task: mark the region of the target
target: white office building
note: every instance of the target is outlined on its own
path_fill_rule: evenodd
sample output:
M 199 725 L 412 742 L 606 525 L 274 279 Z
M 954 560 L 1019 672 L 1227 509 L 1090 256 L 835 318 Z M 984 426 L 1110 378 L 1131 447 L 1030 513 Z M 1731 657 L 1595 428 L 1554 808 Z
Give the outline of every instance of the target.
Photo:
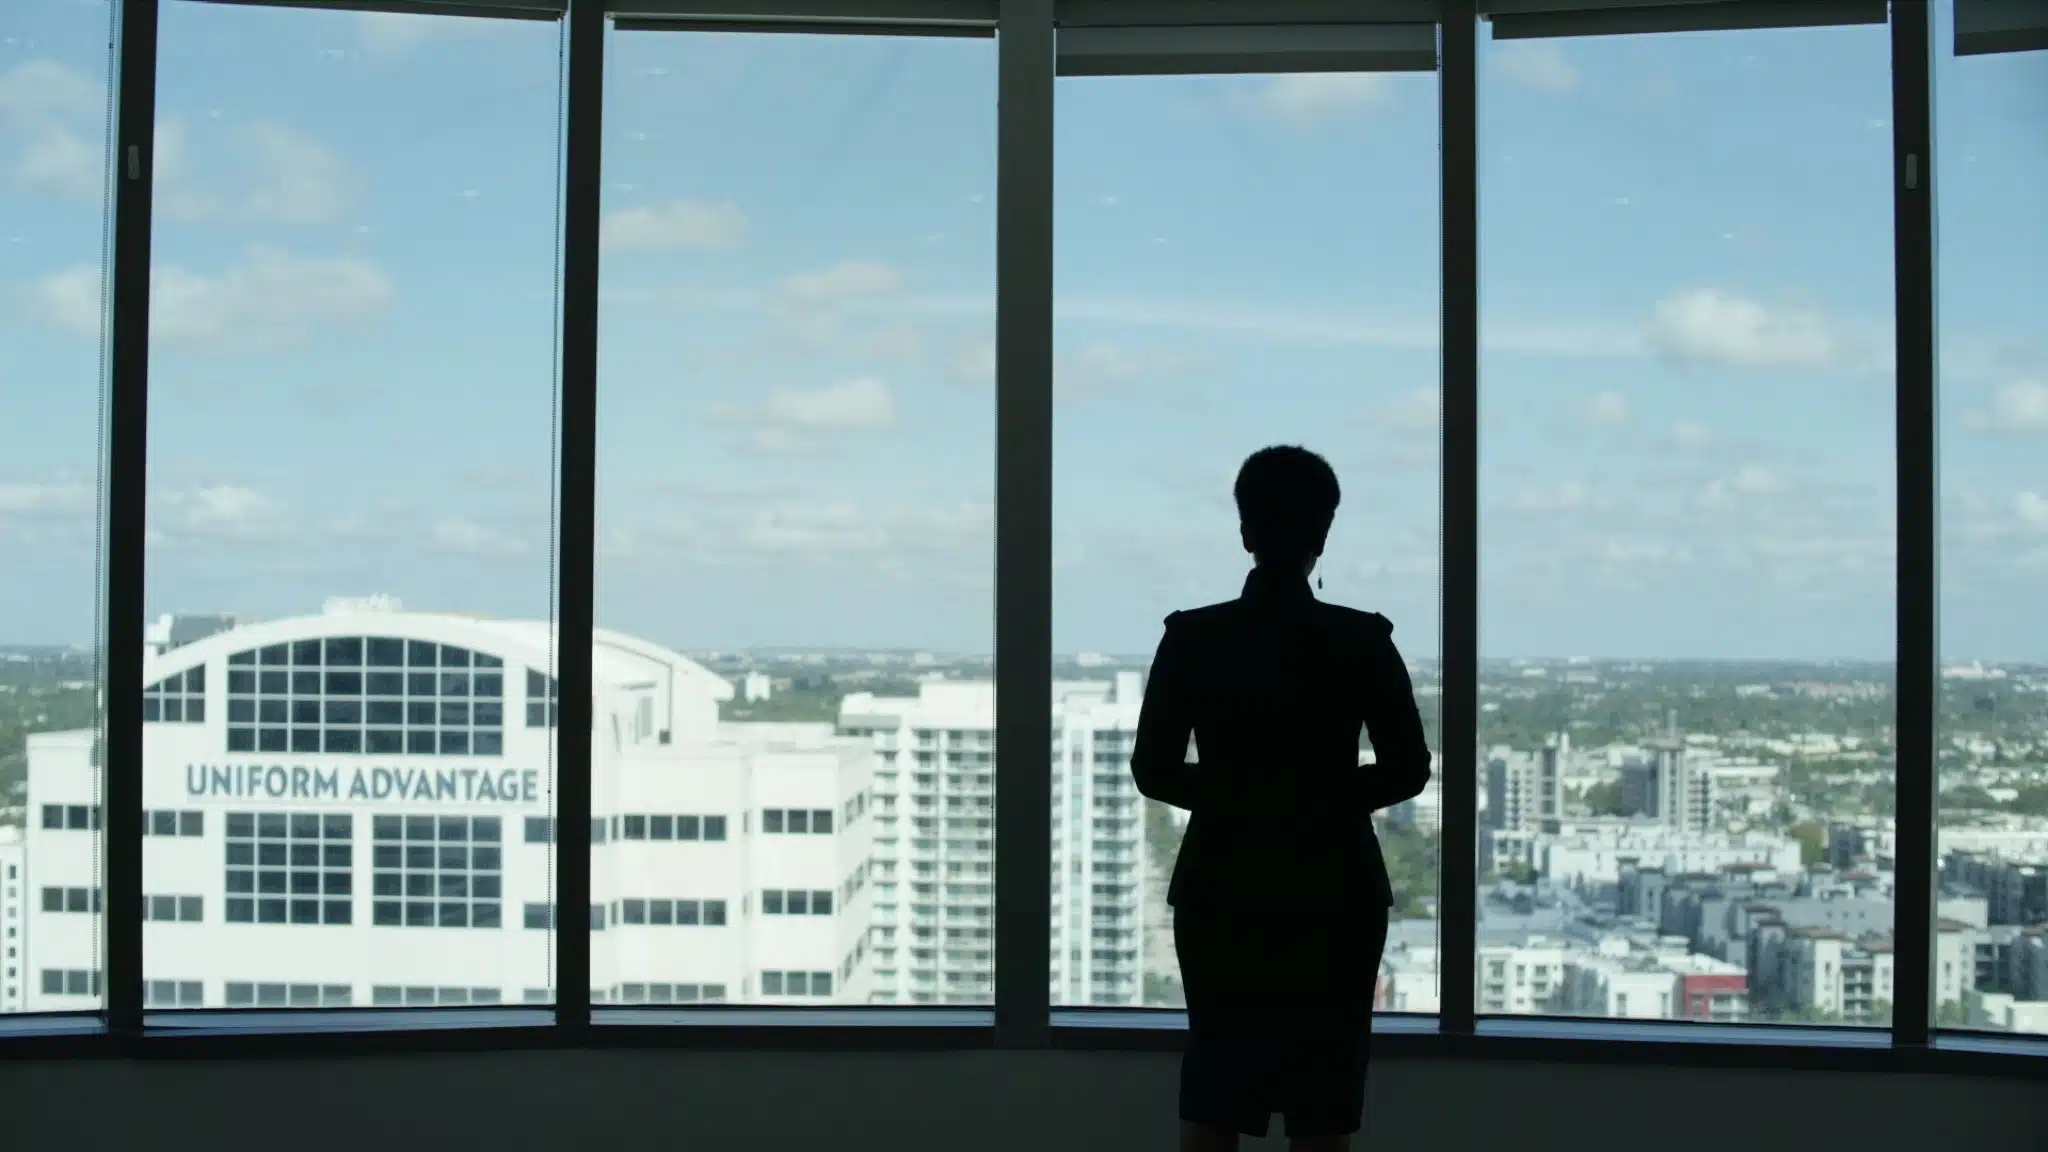
M 336 602 L 326 614 L 187 634 L 172 624 L 153 633 L 144 686 L 145 974 L 150 1007 L 290 1007 L 543 1002 L 551 998 L 555 698 L 551 625 L 397 611 L 377 602 Z M 732 687 L 680 653 L 602 630 L 594 636 L 592 997 L 599 1003 L 867 1001 L 870 990 L 867 802 L 873 742 L 837 735 L 830 724 L 731 724 L 718 718 Z M 43 733 L 29 738 L 29 819 L 25 845 L 0 847 L 8 898 L 8 1008 L 32 1012 L 90 1008 L 100 994 L 97 741 L 91 731 Z
M 876 751 L 872 826 L 874 871 L 873 1000 L 883 1003 L 987 1003 L 993 998 L 994 858 L 994 695 L 992 683 L 931 681 L 914 698 L 851 694 L 841 703 L 840 732 L 872 740 Z M 1143 818 L 1128 766 L 1142 692 L 1142 676 L 1122 671 L 1114 679 L 1065 682 L 1054 685 L 1051 993 L 1056 1003 L 1135 1006 L 1142 1003 L 1146 912 L 1142 895 Z

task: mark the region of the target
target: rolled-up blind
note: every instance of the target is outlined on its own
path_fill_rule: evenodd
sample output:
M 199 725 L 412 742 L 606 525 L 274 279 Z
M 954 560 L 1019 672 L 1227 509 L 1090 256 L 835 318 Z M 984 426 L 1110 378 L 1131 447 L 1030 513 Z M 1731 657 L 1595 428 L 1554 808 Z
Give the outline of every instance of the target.
M 1959 56 L 2048 50 L 2048 0 L 1954 0 L 1954 53 Z

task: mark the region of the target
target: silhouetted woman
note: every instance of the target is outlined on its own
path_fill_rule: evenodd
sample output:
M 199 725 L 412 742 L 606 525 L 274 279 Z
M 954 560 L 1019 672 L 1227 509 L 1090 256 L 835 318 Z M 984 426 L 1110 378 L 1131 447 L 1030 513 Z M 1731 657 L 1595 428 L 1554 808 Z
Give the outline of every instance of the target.
M 1430 758 L 1408 674 L 1384 616 L 1319 602 L 1308 586 L 1340 501 L 1339 482 L 1325 459 L 1300 447 L 1269 447 L 1247 458 L 1234 484 L 1242 543 L 1255 562 L 1238 599 L 1169 615 L 1145 690 L 1131 768 L 1140 793 L 1192 813 L 1168 891 L 1189 1021 L 1179 1100 L 1183 1152 L 1232 1149 L 1240 1133 L 1262 1137 L 1277 1111 L 1296 1150 L 1345 1149 L 1362 1122 L 1373 1000 L 1393 896 L 1370 815 L 1419 794 L 1430 776 Z M 1370 737 L 1376 763 L 1361 766 L 1361 729 Z

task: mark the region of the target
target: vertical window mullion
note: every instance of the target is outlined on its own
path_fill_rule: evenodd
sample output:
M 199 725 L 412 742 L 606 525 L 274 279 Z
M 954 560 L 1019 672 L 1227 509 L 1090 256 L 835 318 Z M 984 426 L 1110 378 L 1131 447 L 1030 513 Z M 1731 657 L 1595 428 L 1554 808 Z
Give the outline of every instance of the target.
M 99 834 L 105 894 L 103 986 L 108 1027 L 119 1035 L 140 1033 L 143 1013 L 143 680 L 151 226 L 158 0 L 121 0 L 113 62 L 116 97 L 112 237 L 107 292 L 107 415 L 105 419 L 103 557 L 104 598 L 101 754 L 98 761 L 104 811 Z
M 555 875 L 553 938 L 558 1028 L 585 1029 L 590 1022 L 590 929 L 593 691 L 594 569 L 597 345 L 605 15 L 601 0 L 574 0 L 567 15 L 562 198 L 559 534 L 556 674 L 559 686 L 555 739 L 557 836 L 552 850 Z
M 1440 62 L 1442 303 L 1441 310 L 1441 632 L 1439 926 L 1440 1028 L 1453 1035 L 1472 1032 L 1475 1022 L 1475 987 L 1477 847 L 1478 563 L 1478 439 L 1479 377 L 1477 139 L 1477 21 L 1472 0 L 1454 0 L 1445 5 Z
M 998 1045 L 1013 1048 L 1041 1047 L 1049 1036 L 1051 796 L 1051 605 L 1053 189 L 1053 0 L 1001 0 L 998 31 L 996 625 L 996 866 L 995 1013 Z
M 1938 576 L 1935 241 L 1932 139 L 1932 13 L 1927 0 L 1894 0 L 1891 27 L 1894 146 L 1897 532 L 1895 709 L 1896 869 L 1892 1024 L 1894 1045 L 1921 1046 L 1929 1041 L 1932 1002 L 1938 681 Z

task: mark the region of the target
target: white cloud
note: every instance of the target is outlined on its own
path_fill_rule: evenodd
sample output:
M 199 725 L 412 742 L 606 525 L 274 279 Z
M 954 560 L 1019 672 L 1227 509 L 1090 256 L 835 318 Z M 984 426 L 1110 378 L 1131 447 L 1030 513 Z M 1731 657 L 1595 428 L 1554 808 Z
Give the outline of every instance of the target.
M 259 248 L 249 251 L 240 262 L 214 275 L 201 274 L 175 265 L 158 265 L 151 273 L 151 340 L 195 352 L 265 352 L 289 346 L 306 339 L 319 324 L 362 322 L 389 307 L 397 294 L 388 276 L 374 263 L 355 257 L 299 257 L 277 249 Z M 43 317 L 59 328 L 96 338 L 101 321 L 99 270 L 82 265 L 46 278 L 35 290 Z
M 226 139 L 225 181 L 201 181 L 195 174 L 193 135 L 182 117 L 160 117 L 154 131 L 153 195 L 155 212 L 164 217 L 187 222 L 255 221 L 292 226 L 328 224 L 347 217 L 359 202 L 363 183 L 337 151 L 284 124 L 266 121 L 237 127 Z
M 785 504 L 760 510 L 740 533 L 740 543 L 752 550 L 773 553 L 833 553 L 876 550 L 886 546 L 887 534 L 849 502 L 830 502 Z
M 276 123 L 259 123 L 239 130 L 237 141 L 249 165 L 252 184 L 244 202 L 250 215 L 260 220 L 290 225 L 331 223 L 349 213 L 357 200 L 358 181 L 349 167 L 336 152 L 290 128 Z
M 1054 368 L 1054 392 L 1058 399 L 1076 399 L 1106 394 L 1135 383 L 1183 374 L 1198 367 L 1197 361 L 1184 354 L 1160 348 L 1134 347 L 1099 341 L 1084 347 L 1077 352 L 1056 358 Z
M 1306 73 L 1281 76 L 1267 82 L 1249 96 L 1247 102 L 1255 112 L 1299 126 L 1305 126 L 1327 119 L 1384 105 L 1392 92 L 1389 78 L 1377 73 Z
M 1610 391 L 1601 393 L 1589 399 L 1584 406 L 1584 413 L 1587 420 L 1594 424 L 1605 427 L 1617 427 L 1627 422 L 1629 413 L 1626 398 L 1619 392 Z
M 852 299 L 892 294 L 901 290 L 903 283 L 901 273 L 891 266 L 868 262 L 847 262 L 814 272 L 795 274 L 782 281 L 775 290 L 775 299 L 786 305 L 829 305 Z
M 1679 421 L 1672 426 L 1670 436 L 1671 442 L 1680 448 L 1693 451 L 1703 449 L 1713 442 L 1714 434 L 1711 428 L 1703 423 L 1692 421 Z
M 180 489 L 162 489 L 156 492 L 150 520 L 164 540 L 197 539 L 220 541 L 255 541 L 272 539 L 281 534 L 287 522 L 284 507 L 276 500 L 253 489 L 235 484 L 212 484 Z
M 457 555 L 475 557 L 498 557 L 519 555 L 526 551 L 523 541 L 507 532 L 466 520 L 450 519 L 436 523 L 432 535 L 433 545 L 439 551 Z
M 2019 521 L 2029 529 L 2048 532 L 2048 497 L 2032 491 L 2023 491 L 2014 498 L 2014 511 Z
M 402 55 L 432 40 L 475 35 L 489 31 L 492 21 L 467 17 L 400 13 L 362 13 L 357 15 L 359 36 L 363 48 L 372 56 L 387 57 Z
M 986 337 L 964 339 L 956 348 L 947 368 L 949 377 L 959 383 L 994 386 L 997 369 L 997 354 L 994 340 Z
M 104 119 L 107 95 L 104 86 L 73 69 L 51 60 L 29 60 L 0 75 L 0 115 L 15 123 L 38 124 L 53 120 Z
M 1574 511 L 1588 507 L 1592 502 L 1591 494 L 1583 483 L 1575 480 L 1566 480 L 1553 486 L 1524 488 L 1516 492 L 1509 500 L 1508 507 L 1515 511 L 1533 513 L 1553 513 Z
M 1493 65 L 1508 79 L 1521 86 L 1541 92 L 1556 94 L 1572 90 L 1577 86 L 1580 75 L 1557 45 L 1540 41 L 1523 41 L 1503 44 L 1495 47 L 1491 55 Z
M 31 59 L 0 75 L 0 133 L 10 129 L 25 138 L 17 158 L 8 165 L 14 181 L 29 189 L 69 199 L 90 201 L 102 198 L 105 182 L 106 152 L 88 141 L 103 127 L 107 110 L 105 88 L 81 73 L 52 61 Z
M 1382 409 L 1381 420 L 1385 427 L 1397 433 L 1434 434 L 1440 426 L 1440 401 L 1439 390 L 1433 386 L 1408 391 Z
M 0 517 L 16 518 L 71 517 L 91 514 L 95 504 L 96 491 L 93 485 L 75 481 L 39 482 L 0 482 Z
M 898 416 L 890 389 L 880 381 L 869 377 L 843 381 L 815 389 L 778 389 L 770 393 L 761 417 L 773 425 L 792 429 L 815 430 L 881 430 L 894 426 Z
M 1842 346 L 1827 320 L 1816 312 L 1771 306 L 1716 289 L 1700 287 L 1657 302 L 1648 330 L 1652 345 L 1675 360 L 1703 362 L 1739 368 L 1828 367 L 1842 357 Z
M 103 152 L 87 143 L 84 137 L 62 125 L 53 125 L 38 131 L 23 152 L 17 166 L 17 178 L 28 188 L 73 200 L 93 201 L 103 197 L 106 181 L 106 164 Z
M 2021 380 L 2003 386 L 1995 393 L 1989 410 L 1968 410 L 1962 416 L 1963 426 L 1971 431 L 1987 435 L 2037 434 L 2048 433 L 2048 383 L 2035 380 Z
M 617 210 L 605 215 L 600 225 L 600 242 L 604 247 L 622 250 L 699 249 L 729 248 L 740 241 L 748 225 L 742 212 L 733 204 L 678 200 L 664 204 Z
M 1712 510 L 1726 510 L 1742 500 L 1780 495 L 1785 492 L 1788 486 L 1782 477 L 1772 470 L 1760 464 L 1750 463 L 1739 468 L 1733 476 L 1711 480 L 1701 491 L 1696 501 L 1700 508 Z

